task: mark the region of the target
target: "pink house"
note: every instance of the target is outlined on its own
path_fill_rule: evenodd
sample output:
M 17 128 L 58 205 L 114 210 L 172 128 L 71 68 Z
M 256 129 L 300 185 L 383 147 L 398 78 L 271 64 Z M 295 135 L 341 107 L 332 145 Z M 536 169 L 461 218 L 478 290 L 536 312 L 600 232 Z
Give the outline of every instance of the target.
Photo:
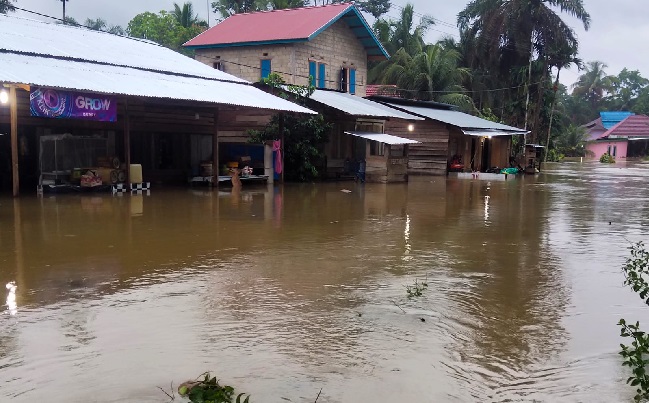
M 591 136 L 588 141 L 586 147 L 592 157 L 599 159 L 603 154 L 608 153 L 612 156 L 618 159 L 622 159 L 640 157 L 649 155 L 649 117 L 645 115 L 630 115 L 603 133 L 598 136 Z

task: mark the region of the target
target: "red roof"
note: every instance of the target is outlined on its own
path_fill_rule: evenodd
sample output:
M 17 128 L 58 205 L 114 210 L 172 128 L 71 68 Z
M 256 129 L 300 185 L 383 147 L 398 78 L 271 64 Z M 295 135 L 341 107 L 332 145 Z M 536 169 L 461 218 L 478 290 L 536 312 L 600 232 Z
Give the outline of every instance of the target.
M 317 6 L 250 13 L 234 14 L 215 26 L 187 42 L 182 46 L 203 46 L 232 44 L 305 40 L 309 38 L 338 18 L 354 5 L 350 3 L 340 3 L 323 6 Z
M 620 138 L 649 137 L 649 117 L 645 115 L 631 115 L 626 118 L 601 135 L 598 139 L 611 138 Z
M 366 97 L 375 96 L 389 96 L 394 97 L 401 98 L 399 91 L 396 85 L 366 85 Z

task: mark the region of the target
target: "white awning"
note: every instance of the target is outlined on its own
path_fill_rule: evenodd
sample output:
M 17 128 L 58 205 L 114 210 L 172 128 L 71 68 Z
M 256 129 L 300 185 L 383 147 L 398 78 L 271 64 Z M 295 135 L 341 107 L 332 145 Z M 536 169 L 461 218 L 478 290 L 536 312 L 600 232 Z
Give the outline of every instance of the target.
M 416 144 L 420 142 L 413 140 L 388 134 L 367 132 L 359 132 L 355 131 L 351 132 L 347 131 L 343 133 L 354 136 L 364 138 L 370 140 L 384 143 L 392 145 L 411 144 Z
M 518 132 L 491 131 L 481 130 L 474 130 L 462 129 L 463 133 L 467 135 L 484 137 L 501 136 L 506 136 L 519 135 L 523 133 Z

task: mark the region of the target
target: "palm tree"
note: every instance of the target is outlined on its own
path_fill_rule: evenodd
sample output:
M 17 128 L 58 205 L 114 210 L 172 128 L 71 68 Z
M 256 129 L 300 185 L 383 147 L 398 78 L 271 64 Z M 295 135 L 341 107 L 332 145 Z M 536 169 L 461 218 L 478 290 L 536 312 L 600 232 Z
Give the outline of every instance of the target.
M 573 90 L 572 95 L 583 98 L 589 102 L 592 108 L 598 108 L 606 92 L 612 91 L 613 77 L 608 75 L 604 70 L 608 67 L 606 64 L 599 61 L 591 61 L 586 64 L 584 74 L 580 75 L 577 82 L 572 85 Z
M 411 56 L 402 48 L 393 56 L 394 62 L 387 70 L 383 79 L 383 84 L 395 84 L 405 93 L 405 97 L 431 101 L 443 102 L 459 106 L 464 110 L 471 111 L 475 110 L 471 98 L 465 94 L 461 82 L 470 75 L 469 69 L 458 67 L 458 63 L 460 56 L 456 51 L 443 48 L 440 44 L 428 46 L 418 54 Z
M 104 30 L 107 26 L 107 22 L 101 18 L 93 19 L 88 18 L 84 23 L 84 26 L 91 29 L 100 31 Z
M 477 38 L 475 44 L 481 67 L 498 76 L 503 87 L 512 85 L 511 79 L 513 74 L 518 77 L 516 83 L 524 84 L 526 88 L 523 94 L 516 90 L 510 91 L 511 103 L 516 106 L 517 114 L 524 114 L 527 121 L 530 92 L 535 89 L 537 97 L 541 98 L 545 92 L 544 85 L 551 67 L 547 55 L 548 49 L 569 48 L 578 49 L 578 40 L 572 28 L 562 20 L 558 12 L 562 12 L 580 20 L 586 30 L 590 25 L 590 16 L 583 6 L 583 0 L 472 0 L 458 16 L 458 25 L 464 35 Z M 540 127 L 536 118 L 531 120 L 536 123 L 533 132 L 536 136 Z M 520 102 L 521 95 L 527 98 L 527 102 Z M 536 55 L 536 63 L 532 65 Z M 523 71 L 527 74 L 517 74 Z M 538 84 L 532 85 L 535 80 Z
M 197 14 L 194 13 L 193 6 L 191 2 L 185 2 L 181 7 L 176 3 L 174 3 L 174 10 L 171 11 L 171 13 L 174 17 L 180 26 L 185 28 L 189 28 L 196 25 L 199 26 L 207 27 L 207 23 L 204 21 L 199 19 Z
M 11 4 L 12 0 L 0 0 L 0 14 L 6 14 L 6 13 L 15 11 L 15 7 Z M 14 2 L 17 0 L 13 0 Z

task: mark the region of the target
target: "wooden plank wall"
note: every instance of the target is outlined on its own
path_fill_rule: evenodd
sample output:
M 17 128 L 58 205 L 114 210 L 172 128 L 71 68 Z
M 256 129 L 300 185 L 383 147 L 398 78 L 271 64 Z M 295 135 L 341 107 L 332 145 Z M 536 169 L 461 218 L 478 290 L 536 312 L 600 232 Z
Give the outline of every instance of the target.
M 447 167 L 448 151 L 449 131 L 446 124 L 430 120 L 420 121 L 413 122 L 414 128 L 413 132 L 408 131 L 408 126 L 411 122 L 398 119 L 393 119 L 386 122 L 385 127 L 385 133 L 420 141 L 420 144 L 413 144 L 409 146 L 408 175 L 430 175 L 441 176 L 446 175 Z

